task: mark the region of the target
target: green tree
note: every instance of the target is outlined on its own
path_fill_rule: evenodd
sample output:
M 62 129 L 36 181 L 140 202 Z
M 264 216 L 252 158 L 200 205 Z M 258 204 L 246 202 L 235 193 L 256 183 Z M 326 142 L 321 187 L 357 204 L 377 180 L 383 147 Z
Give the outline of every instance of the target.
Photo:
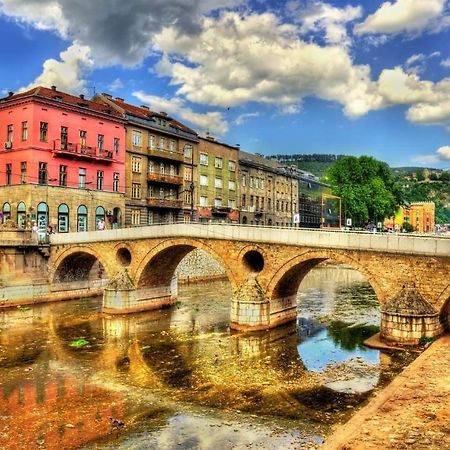
M 332 186 L 334 194 L 342 197 L 344 216 L 353 218 L 353 225 L 360 226 L 369 221 L 381 221 L 385 218 L 393 216 L 404 199 L 400 186 L 395 182 L 390 169 L 386 163 L 378 161 L 372 157 L 364 156 L 358 157 L 346 156 L 336 161 L 327 172 L 329 182 Z

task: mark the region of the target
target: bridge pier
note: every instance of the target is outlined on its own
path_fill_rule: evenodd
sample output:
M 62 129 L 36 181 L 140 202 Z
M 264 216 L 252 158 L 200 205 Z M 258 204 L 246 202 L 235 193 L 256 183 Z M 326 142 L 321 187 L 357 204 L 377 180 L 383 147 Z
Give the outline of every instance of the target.
M 136 288 L 126 269 L 116 275 L 108 284 L 105 288 L 103 294 L 103 304 L 102 311 L 111 314 L 123 314 L 149 310 L 159 309 L 174 304 L 178 294 L 177 278 L 173 277 L 169 286 L 160 286 L 149 288 Z
M 415 287 L 414 283 L 406 283 L 399 292 L 381 307 L 381 318 L 380 337 L 384 342 L 405 345 L 419 345 L 421 338 L 433 338 L 439 336 L 443 331 L 443 327 L 440 321 L 439 314 L 431 304 L 425 300 Z
M 253 331 L 264 330 L 276 327 L 288 322 L 296 321 L 296 296 L 287 297 L 282 299 L 276 299 L 271 301 L 266 297 L 262 288 L 257 279 L 256 275 L 252 274 L 237 291 L 234 295 L 232 301 L 230 327 L 233 329 L 245 331 Z

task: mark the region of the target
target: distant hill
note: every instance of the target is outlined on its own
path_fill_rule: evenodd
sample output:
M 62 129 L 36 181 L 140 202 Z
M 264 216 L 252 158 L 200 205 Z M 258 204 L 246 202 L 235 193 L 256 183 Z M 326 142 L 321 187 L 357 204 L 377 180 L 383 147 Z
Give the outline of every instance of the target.
M 281 163 L 291 165 L 305 171 L 310 172 L 320 178 L 324 177 L 329 167 L 336 161 L 346 155 L 320 154 L 303 154 L 287 155 L 278 154 L 270 156 Z

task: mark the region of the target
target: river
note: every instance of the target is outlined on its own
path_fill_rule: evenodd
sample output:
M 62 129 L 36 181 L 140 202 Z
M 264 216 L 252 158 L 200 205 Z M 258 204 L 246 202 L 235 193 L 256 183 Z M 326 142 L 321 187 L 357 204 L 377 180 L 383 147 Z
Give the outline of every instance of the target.
M 177 303 L 168 309 L 124 316 L 102 315 L 100 297 L 5 310 L 0 312 L 0 449 L 22 449 L 278 449 L 317 448 L 334 425 L 346 421 L 376 390 L 381 388 L 414 357 L 407 353 L 388 354 L 363 347 L 362 341 L 377 331 L 380 314 L 374 292 L 358 272 L 344 266 L 327 265 L 314 268 L 302 282 L 298 297 L 298 322 L 272 330 L 255 333 L 238 333 L 229 330 L 230 286 L 227 282 L 219 282 L 181 286 Z

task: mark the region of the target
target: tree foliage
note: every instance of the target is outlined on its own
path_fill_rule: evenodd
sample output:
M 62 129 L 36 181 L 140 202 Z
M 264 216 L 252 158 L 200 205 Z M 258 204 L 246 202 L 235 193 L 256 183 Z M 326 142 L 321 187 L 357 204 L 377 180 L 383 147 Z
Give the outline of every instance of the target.
M 402 192 L 400 186 L 395 182 L 390 169 L 388 165 L 371 157 L 365 156 L 358 157 L 346 156 L 336 161 L 328 170 L 328 180 L 333 189 L 333 193 L 342 198 L 343 216 L 353 218 L 353 225 L 360 226 L 370 221 L 381 221 L 385 218 L 393 216 L 403 200 Z

